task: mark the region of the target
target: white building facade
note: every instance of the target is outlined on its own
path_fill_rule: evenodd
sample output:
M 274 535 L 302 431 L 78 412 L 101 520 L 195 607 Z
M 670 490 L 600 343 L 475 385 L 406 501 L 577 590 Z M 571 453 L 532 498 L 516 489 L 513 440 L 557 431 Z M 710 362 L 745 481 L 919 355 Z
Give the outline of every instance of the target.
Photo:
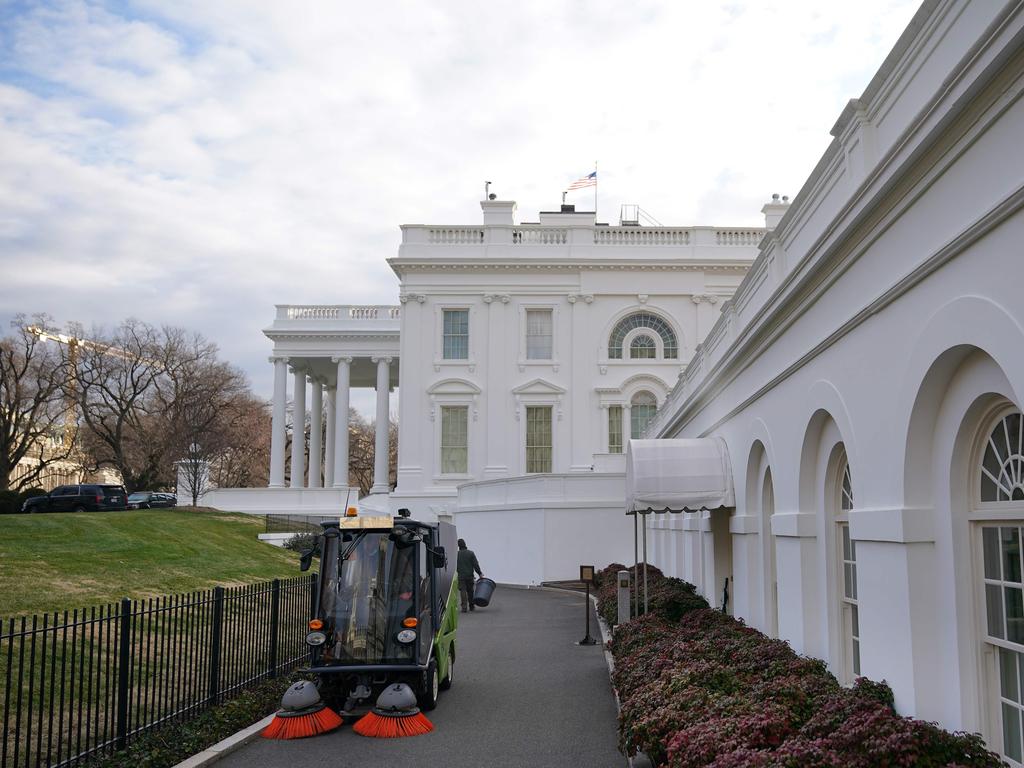
M 654 564 L 697 584 L 710 601 L 720 605 L 724 578 L 730 578 L 730 611 L 801 652 L 824 659 L 842 681 L 861 675 L 891 683 L 899 712 L 937 721 L 947 728 L 981 732 L 1012 766 L 1023 764 L 1024 585 L 1021 573 L 1021 536 L 1024 531 L 1024 304 L 1024 102 L 1024 11 L 1019 3 L 926 1 L 861 98 L 850 102 L 833 129 L 833 142 L 776 228 L 767 236 L 749 273 L 647 431 L 650 438 L 719 438 L 727 444 L 736 507 L 675 515 L 649 515 Z
M 483 226 L 405 226 L 399 255 L 389 261 L 400 280 L 402 309 L 398 479 L 391 506 L 427 516 L 456 516 L 460 532 L 476 549 L 490 576 L 503 581 L 529 583 L 573 577 L 579 562 L 618 560 L 629 554 L 622 510 L 625 441 L 640 434 L 660 406 L 748 268 L 765 230 L 747 228 L 606 226 L 567 205 L 529 225 L 516 221 L 513 201 L 482 201 Z M 767 214 L 777 218 L 786 206 L 779 202 L 768 205 Z M 524 536 L 537 546 L 523 547 Z

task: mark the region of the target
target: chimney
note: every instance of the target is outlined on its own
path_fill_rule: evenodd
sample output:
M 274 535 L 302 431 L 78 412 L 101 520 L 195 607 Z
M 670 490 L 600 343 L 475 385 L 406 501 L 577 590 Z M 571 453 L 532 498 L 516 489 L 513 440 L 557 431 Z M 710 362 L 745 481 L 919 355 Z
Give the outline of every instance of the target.
M 484 216 L 484 225 L 498 225 L 511 226 L 515 224 L 516 202 L 492 199 L 480 201 Z
M 768 230 L 774 230 L 787 211 L 790 205 L 788 196 L 782 196 L 781 199 L 779 194 L 773 194 L 771 202 L 765 204 L 761 210 L 765 217 L 765 225 Z

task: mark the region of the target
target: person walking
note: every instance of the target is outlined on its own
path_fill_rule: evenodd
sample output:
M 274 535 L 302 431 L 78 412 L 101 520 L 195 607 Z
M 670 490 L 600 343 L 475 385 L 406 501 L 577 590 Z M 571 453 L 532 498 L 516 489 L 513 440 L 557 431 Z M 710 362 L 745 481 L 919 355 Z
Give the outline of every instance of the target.
M 461 610 L 464 614 L 468 610 L 473 612 L 474 572 L 480 576 L 484 576 L 474 551 L 468 549 L 465 540 L 460 538 L 458 540 L 457 573 L 461 603 Z

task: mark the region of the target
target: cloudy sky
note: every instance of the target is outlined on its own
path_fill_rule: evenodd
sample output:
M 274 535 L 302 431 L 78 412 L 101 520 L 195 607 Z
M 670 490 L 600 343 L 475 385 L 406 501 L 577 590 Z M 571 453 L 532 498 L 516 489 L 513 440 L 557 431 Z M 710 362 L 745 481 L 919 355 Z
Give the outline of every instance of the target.
M 856 3 L 505 0 L 288 3 L 204 0 L 26 3 L 0 0 L 0 321 L 18 312 L 48 312 L 61 322 L 108 325 L 129 316 L 196 329 L 219 344 L 224 356 L 248 372 L 257 391 L 270 397 L 269 343 L 259 331 L 272 320 L 274 303 L 396 303 L 397 282 L 384 260 L 397 252 L 400 223 L 476 223 L 485 178 L 503 198 L 517 199 L 524 220 L 559 203 L 562 188 L 600 163 L 599 219 L 616 222 L 621 203 L 637 203 L 667 225 L 759 225 L 761 205 L 775 192 L 794 195 L 829 141 L 828 132 L 848 98 L 859 95 L 912 16 L 918 3 L 904 0 L 860 0 Z M 583 190 L 576 201 L 590 208 L 592 194 Z

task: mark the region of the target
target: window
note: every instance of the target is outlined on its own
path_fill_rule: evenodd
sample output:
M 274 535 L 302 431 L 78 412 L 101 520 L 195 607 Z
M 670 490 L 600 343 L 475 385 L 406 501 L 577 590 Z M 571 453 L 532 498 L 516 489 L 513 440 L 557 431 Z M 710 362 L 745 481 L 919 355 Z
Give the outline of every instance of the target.
M 608 407 L 608 449 L 609 453 L 623 453 L 622 417 L 623 410 L 621 405 L 613 405 Z
M 1022 448 L 1021 413 L 1013 413 L 1001 419 L 990 435 L 986 444 L 980 474 L 980 498 L 982 502 L 1011 501 L 1024 501 L 1024 458 Z
M 849 514 L 853 507 L 852 479 L 848 462 L 846 462 L 842 474 L 840 493 L 840 511 L 837 522 L 841 550 L 840 555 L 842 565 L 840 605 L 847 679 L 851 679 L 861 674 L 859 639 L 859 615 L 857 587 L 856 542 L 850 537 L 849 522 Z
M 637 312 L 626 317 L 618 322 L 612 332 L 609 340 L 608 355 L 609 359 L 623 359 L 623 346 L 626 336 L 632 331 L 639 328 L 648 328 L 657 333 L 662 339 L 664 359 L 678 359 L 678 343 L 674 332 L 666 321 L 660 317 L 647 312 Z
M 441 406 L 441 474 L 466 474 L 468 470 L 468 406 Z
M 552 469 L 552 406 L 527 406 L 526 411 L 526 473 L 550 473 Z
M 443 310 L 443 359 L 450 360 L 463 360 L 468 359 L 469 343 L 469 311 L 465 309 Z
M 1002 743 L 1002 756 L 1016 766 L 1024 763 L 1024 629 L 1024 580 L 1022 576 L 1022 537 L 1024 533 L 1024 520 L 1010 520 L 997 524 L 980 525 L 982 582 L 985 622 L 982 632 L 986 648 L 996 660 L 989 688 L 995 704 L 998 721 L 994 728 L 996 740 Z M 1024 518 L 1024 462 L 1022 455 L 1022 428 L 1020 411 L 1000 417 L 989 433 L 976 466 L 979 474 L 977 505 L 980 511 L 995 503 L 1002 517 L 1009 513 L 1015 517 L 1013 506 L 1017 502 Z
M 655 359 L 657 351 L 655 340 L 650 336 L 646 334 L 640 334 L 633 339 L 630 345 L 630 359 Z
M 553 321 L 552 310 L 548 309 L 526 310 L 526 358 L 532 360 L 551 360 L 553 356 Z
M 631 400 L 631 437 L 637 439 L 641 437 L 648 424 L 655 415 L 657 410 L 656 398 L 650 392 L 637 392 Z
M 1017 650 L 1012 647 L 1024 645 L 1024 594 L 1021 581 L 1021 527 L 1017 525 L 1005 526 L 983 526 L 982 537 L 987 642 L 998 647 L 999 669 L 999 706 L 1002 723 L 1003 755 L 1017 762 L 1022 762 L 1022 714 L 1024 710 L 1024 692 L 1020 683 L 1024 680 L 1024 648 Z

